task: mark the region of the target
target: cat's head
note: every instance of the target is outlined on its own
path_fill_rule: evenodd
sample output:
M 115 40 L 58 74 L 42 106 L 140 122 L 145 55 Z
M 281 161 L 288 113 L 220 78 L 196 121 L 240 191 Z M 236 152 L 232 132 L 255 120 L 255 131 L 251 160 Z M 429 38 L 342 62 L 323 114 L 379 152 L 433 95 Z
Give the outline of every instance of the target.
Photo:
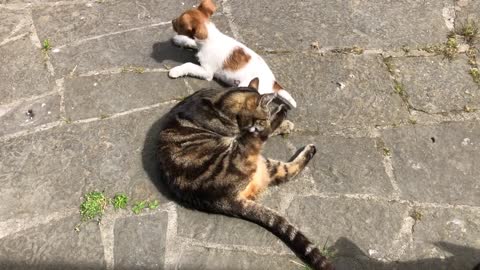
M 186 11 L 177 18 L 172 21 L 172 26 L 174 31 L 180 35 L 184 35 L 189 37 L 193 39 L 203 40 L 208 37 L 208 31 L 206 25 L 209 21 L 210 16 L 216 11 L 216 7 L 212 0 L 202 0 L 198 8 L 194 8 Z
M 235 88 L 230 90 L 215 102 L 215 106 L 224 113 L 236 121 L 240 130 L 253 132 L 262 131 L 269 128 L 272 114 L 272 101 L 278 96 L 274 93 L 270 93 L 262 95 L 258 93 L 259 78 L 255 78 L 250 83 L 248 87 L 243 87 Z

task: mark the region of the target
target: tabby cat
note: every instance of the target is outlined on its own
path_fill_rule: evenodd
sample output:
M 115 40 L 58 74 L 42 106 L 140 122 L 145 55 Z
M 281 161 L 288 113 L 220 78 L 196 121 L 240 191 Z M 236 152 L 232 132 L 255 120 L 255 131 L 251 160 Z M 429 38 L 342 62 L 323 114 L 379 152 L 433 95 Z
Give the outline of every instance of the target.
M 260 95 L 257 91 L 259 82 L 255 77 L 247 87 L 238 87 L 225 90 L 202 89 L 183 100 L 164 116 L 160 130 L 158 156 L 160 166 L 172 195 L 181 203 L 188 207 L 203 211 L 237 217 L 253 222 L 267 229 L 287 244 L 302 260 L 315 269 L 334 269 L 331 265 L 315 246 L 295 227 L 283 217 L 274 211 L 255 202 L 255 198 L 270 185 L 282 184 L 295 176 L 304 168 L 316 152 L 314 145 L 308 145 L 290 162 L 284 162 L 268 159 L 261 155 L 262 147 L 270 135 L 286 117 L 287 110 L 283 104 L 271 110 L 271 101 L 275 98 L 275 94 Z

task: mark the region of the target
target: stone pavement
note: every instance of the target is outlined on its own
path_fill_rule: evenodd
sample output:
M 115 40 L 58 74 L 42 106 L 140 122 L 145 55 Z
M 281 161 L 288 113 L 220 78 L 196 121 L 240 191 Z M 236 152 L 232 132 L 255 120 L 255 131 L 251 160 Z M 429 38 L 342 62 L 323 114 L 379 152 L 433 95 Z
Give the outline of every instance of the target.
M 213 19 L 218 27 L 262 54 L 284 86 L 294 95 L 300 107 L 289 114 L 297 129 L 288 136 L 271 138 L 267 146 L 267 154 L 275 158 L 288 159 L 298 148 L 308 143 L 316 143 L 318 154 L 303 173 L 293 181 L 268 191 L 261 201 L 285 215 L 319 245 L 334 246 L 336 269 L 440 269 L 459 270 L 470 269 L 480 261 L 480 88 L 469 73 L 475 68 L 479 45 L 460 36 L 453 37 L 453 60 L 444 56 L 449 31 L 461 28 L 468 19 L 480 21 L 480 0 L 474 0 L 270 0 L 217 0 L 219 9 Z M 169 20 L 197 2 L 192 0 L 71 0 L 0 0 L 0 269 L 304 269 L 293 254 L 276 238 L 258 226 L 240 220 L 190 211 L 171 202 L 156 185 L 154 166 L 149 158 L 156 121 L 179 100 L 201 88 L 218 84 L 190 78 L 172 80 L 167 77 L 168 68 L 193 59 L 193 52 L 173 47 L 168 40 L 173 34 Z M 124 191 L 132 200 L 159 199 L 160 208 L 136 215 L 129 211 L 107 211 L 101 223 L 84 224 L 79 233 L 73 230 L 80 220 L 78 210 L 84 193 L 103 189 L 108 196 Z M 43 42 L 47 38 L 52 49 L 42 50 Z M 25 115 L 30 109 L 34 117 Z

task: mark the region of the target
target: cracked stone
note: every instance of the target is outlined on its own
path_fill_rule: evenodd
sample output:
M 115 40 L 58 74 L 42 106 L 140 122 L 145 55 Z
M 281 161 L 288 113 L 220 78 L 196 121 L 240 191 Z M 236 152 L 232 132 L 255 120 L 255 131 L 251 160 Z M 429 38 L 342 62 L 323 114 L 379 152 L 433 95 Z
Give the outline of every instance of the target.
M 438 0 L 416 1 L 403 0 L 397 1 L 374 1 L 330 0 L 322 1 L 310 0 L 298 2 L 292 1 L 278 1 L 273 5 L 268 1 L 247 0 L 228 2 L 241 36 L 246 43 L 251 45 L 255 44 L 255 48 L 293 49 L 302 50 L 308 49 L 311 43 L 317 41 L 321 47 L 351 47 L 356 45 L 371 48 L 397 48 L 407 44 L 412 46 L 417 45 L 431 44 L 443 42 L 448 29 L 443 17 L 443 7 L 452 6 L 451 0 Z
M 106 34 L 154 24 L 162 22 L 170 22 L 176 14 L 180 15 L 183 11 L 186 8 L 176 1 L 171 0 L 163 1 L 161 7 L 158 1 L 152 0 L 142 0 L 138 1 L 122 0 L 108 1 L 86 3 L 75 3 L 66 5 L 44 6 L 38 6 L 33 9 L 32 14 L 38 35 L 41 40 L 48 38 L 54 46 L 58 46 L 94 36 Z M 186 0 L 189 7 L 198 1 L 193 0 Z
M 480 159 L 480 140 L 480 125 L 475 122 L 452 123 L 441 124 L 434 126 L 413 126 L 384 131 L 383 136 L 387 146 L 391 149 L 393 166 L 395 177 L 404 198 L 417 201 L 456 204 L 480 205 L 480 183 L 477 178 L 480 172 L 474 161 Z M 468 143 L 464 144 L 467 138 Z
M 82 228 L 80 232 L 75 232 L 74 227 L 79 223 L 79 219 L 76 215 L 67 218 L 32 228 L 0 239 L 0 269 L 18 270 L 23 269 L 48 270 L 62 270 L 66 269 L 91 270 L 96 270 L 105 269 L 104 252 L 101 239 L 99 227 L 94 223 L 85 224 Z
M 403 217 L 408 209 L 406 205 L 382 202 L 378 202 L 371 200 L 362 200 L 343 197 L 335 198 L 324 198 L 313 196 L 295 198 L 287 210 L 288 216 L 292 223 L 297 225 L 313 242 L 319 246 L 323 246 L 327 240 L 335 242 L 340 237 L 345 237 L 356 243 L 360 248 L 363 253 L 368 254 L 368 249 L 373 249 L 378 251 L 378 256 L 383 257 L 392 249 L 393 245 L 392 243 L 397 233 L 400 229 Z M 331 242 L 326 244 L 331 246 Z
M 422 218 L 415 224 L 415 228 L 412 237 L 413 243 L 406 253 L 403 257 L 408 260 L 419 259 L 424 260 L 430 258 L 445 258 L 442 262 L 438 262 L 434 264 L 438 268 L 431 268 L 440 270 L 455 269 L 472 269 L 475 265 L 479 263 L 480 253 L 480 220 L 476 211 L 469 210 L 425 208 L 416 208 L 422 214 Z
M 384 125 L 406 121 L 408 117 L 408 113 L 399 96 L 394 94 L 392 83 L 389 74 L 380 57 L 376 56 L 361 56 L 339 55 L 321 57 L 316 54 L 285 54 L 285 55 L 266 56 L 266 61 L 270 64 L 280 84 L 289 91 L 297 102 L 298 107 L 289 113 L 289 119 L 300 129 L 314 131 L 352 127 Z M 340 90 L 337 85 L 337 81 L 342 81 L 345 86 Z M 302 74 L 296 77 L 291 74 Z
M 133 72 L 126 72 L 117 74 L 82 77 L 67 78 L 65 81 L 65 105 L 67 117 L 73 120 L 82 119 L 92 117 L 107 117 L 112 114 L 136 108 L 143 107 L 171 100 L 181 100 L 189 94 L 188 89 L 182 79 L 173 80 L 168 77 L 166 72 L 144 73 L 140 74 Z
M 300 262 L 300 260 L 293 256 L 265 255 L 260 255 L 238 251 L 231 251 L 205 248 L 192 246 L 187 248 L 183 252 L 173 269 L 186 270 L 194 269 L 199 270 L 216 270 L 220 269 L 243 270 L 254 270 L 275 269 L 296 270 L 301 267 L 293 262 Z
M 290 250 L 278 238 L 260 226 L 250 222 L 235 218 L 218 215 L 208 214 L 203 212 L 195 211 L 179 207 L 178 210 L 178 229 L 177 234 L 182 237 L 191 238 L 218 244 L 232 244 L 267 248 L 273 251 Z
M 397 75 L 409 96 L 409 101 L 414 108 L 431 113 L 437 113 L 455 111 L 463 111 L 465 106 L 476 108 L 480 108 L 480 93 L 477 84 L 474 83 L 469 73 L 470 67 L 467 63 L 467 59 L 463 56 L 458 56 L 454 61 L 449 61 L 440 56 L 435 57 L 416 57 L 396 58 L 392 60 L 398 71 Z
M 31 39 L 27 36 L 15 41 L 10 42 L 0 47 L 0 55 L 3 64 L 0 67 L 0 105 L 7 104 L 19 99 L 42 94 L 53 90 L 55 82 L 46 67 L 42 51 L 38 48 L 32 45 Z
M 188 62 L 197 62 L 194 51 L 179 48 L 173 45 L 170 39 L 175 35 L 170 25 L 162 25 L 164 26 L 151 27 L 102 37 L 102 38 L 84 41 L 61 48 L 58 53 L 51 53 L 51 61 L 58 76 L 66 75 L 75 71 L 74 74 L 83 74 L 89 72 L 113 68 L 119 68 L 131 66 L 145 68 L 151 68 L 164 69 Z M 226 24 L 226 17 L 219 15 L 214 18 L 215 22 L 221 22 Z
M 80 206 L 82 194 L 95 190 L 105 190 L 108 196 L 112 196 L 117 192 L 124 192 L 133 200 L 158 199 L 162 202 L 166 201 L 155 185 L 155 174 L 154 161 L 151 156 L 157 147 L 147 138 L 156 136 L 151 131 L 147 133 L 156 120 L 166 112 L 170 105 L 111 119 L 82 124 L 67 124 L 27 136 L 15 138 L 0 142 L 0 177 L 2 200 L 0 207 L 0 216 L 6 220 L 13 218 L 26 218 L 34 214 L 41 215 L 56 211 L 57 207 L 74 208 Z
M 317 153 L 309 163 L 304 171 L 295 179 L 278 188 L 306 194 L 315 192 L 351 193 L 372 194 L 383 196 L 389 196 L 393 190 L 383 164 L 383 151 L 377 147 L 375 139 L 367 138 L 354 138 L 332 137 L 314 136 L 292 134 L 287 140 L 289 141 L 298 149 L 308 144 L 313 143 L 317 149 Z
M 29 25 L 27 22 L 27 12 L 23 10 L 12 10 L 0 7 L 0 21 L 2 22 L 0 25 L 0 43 L 8 38 L 29 32 Z
M 21 131 L 27 129 L 40 126 L 60 119 L 60 95 L 54 94 L 31 101 L 22 102 L 12 107 L 5 106 L 3 109 L 0 105 L 0 121 L 2 124 L 2 129 L 0 129 L 0 136 Z M 35 117 L 30 117 L 25 114 L 29 111 L 31 110 Z
M 166 246 L 166 235 L 168 220 L 168 216 L 166 212 L 159 212 L 145 216 L 136 216 L 124 218 L 116 220 L 114 232 L 115 236 L 114 257 L 115 269 L 142 269 L 147 270 L 152 269 L 163 269 L 165 248 Z

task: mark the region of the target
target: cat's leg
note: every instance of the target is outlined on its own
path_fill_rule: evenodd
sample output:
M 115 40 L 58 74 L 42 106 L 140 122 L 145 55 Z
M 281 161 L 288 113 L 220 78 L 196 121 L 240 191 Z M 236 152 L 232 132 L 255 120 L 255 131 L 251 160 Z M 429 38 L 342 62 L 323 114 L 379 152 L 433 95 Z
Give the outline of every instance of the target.
M 183 76 L 187 76 L 187 75 L 196 77 L 210 81 L 213 79 L 213 72 L 208 70 L 201 66 L 191 63 L 186 63 L 175 67 L 171 69 L 170 68 L 169 75 L 171 78 L 177 78 Z
M 269 159 L 265 160 L 270 179 L 270 185 L 277 185 L 286 182 L 297 175 L 301 172 L 316 153 L 316 147 L 312 144 L 308 144 L 302 151 L 293 161 L 289 162 L 283 162 L 275 160 Z
M 195 49 L 197 49 L 197 46 L 196 41 L 184 35 L 176 35 L 172 38 L 172 42 L 176 45 L 180 47 Z
M 274 136 L 282 134 L 288 134 L 293 130 L 294 126 L 294 124 L 290 121 L 285 119 L 287 114 L 287 109 L 286 105 L 282 104 L 278 107 L 277 107 L 276 111 L 272 113 L 271 119 L 271 132 L 270 136 Z

